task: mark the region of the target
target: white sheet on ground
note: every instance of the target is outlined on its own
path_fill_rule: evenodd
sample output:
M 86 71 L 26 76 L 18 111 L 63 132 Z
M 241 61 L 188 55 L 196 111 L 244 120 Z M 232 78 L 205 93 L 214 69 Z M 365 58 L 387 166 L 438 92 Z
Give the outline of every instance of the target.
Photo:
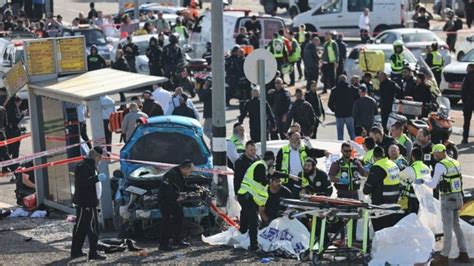
M 369 265 L 386 265 L 386 262 L 392 265 L 413 265 L 417 263 L 427 262 L 434 248 L 435 242 L 434 236 L 428 228 L 423 225 L 415 214 L 412 214 L 405 217 L 394 226 L 376 232 L 372 244 L 372 260 Z
M 420 200 L 420 207 L 418 215 L 420 220 L 423 225 L 429 228 L 433 233 L 438 234 L 443 234 L 440 202 L 432 196 L 432 190 L 424 185 L 415 185 L 414 189 L 417 196 Z M 463 231 L 467 248 L 468 253 L 470 257 L 474 257 L 474 227 L 463 220 L 460 220 L 461 227 Z M 450 258 L 457 258 L 459 251 L 456 238 L 453 231 L 453 237 L 451 247 L 451 251 L 449 255 Z M 436 243 L 435 249 L 439 251 L 442 249 L 442 240 Z
M 266 227 L 259 231 L 258 236 L 258 241 L 262 250 L 266 252 L 281 250 L 293 255 L 298 256 L 309 247 L 309 232 L 305 226 L 301 222 L 296 219 L 290 219 L 287 217 L 282 217 L 274 220 Z M 242 234 L 235 228 L 229 228 L 228 230 L 209 237 L 202 236 L 203 242 L 213 245 L 225 245 L 232 246 L 235 248 L 240 248 L 247 249 L 250 244 L 248 233 Z

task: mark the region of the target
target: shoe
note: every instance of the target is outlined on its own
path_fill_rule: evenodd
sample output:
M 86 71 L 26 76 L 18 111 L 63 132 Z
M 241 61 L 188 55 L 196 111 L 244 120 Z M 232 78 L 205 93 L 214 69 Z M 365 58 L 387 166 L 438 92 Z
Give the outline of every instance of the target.
M 90 254 L 88 259 L 91 260 L 105 260 L 108 258 L 105 256 L 101 255 L 98 253 L 93 253 L 95 254 Z
M 298 78 L 298 80 L 301 80 L 303 77 L 300 75 Z
M 192 245 L 190 243 L 183 240 L 179 240 L 181 241 L 173 241 L 173 246 L 184 247 L 188 247 Z
M 463 139 L 461 143 L 462 144 L 468 144 L 468 139 Z
M 87 254 L 81 251 L 82 252 L 78 253 L 71 254 L 70 258 L 73 259 L 75 259 L 81 257 L 88 255 Z
M 159 250 L 161 251 L 170 252 L 174 250 L 171 246 L 167 245 L 160 245 Z
M 470 263 L 470 259 L 467 252 L 460 252 L 458 257 L 455 260 L 454 258 L 454 262 L 459 263 Z
M 435 256 L 431 263 L 432 266 L 437 266 L 435 265 L 443 266 L 448 265 L 449 261 L 448 257 L 444 256 L 440 254 L 436 255 L 438 256 Z

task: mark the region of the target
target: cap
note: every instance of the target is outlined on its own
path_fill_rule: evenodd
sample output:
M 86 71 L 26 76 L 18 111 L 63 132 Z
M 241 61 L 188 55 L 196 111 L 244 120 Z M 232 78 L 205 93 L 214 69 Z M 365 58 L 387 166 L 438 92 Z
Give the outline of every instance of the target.
M 96 147 L 93 147 L 93 150 L 99 154 L 102 155 L 103 154 L 103 150 L 102 147 L 98 146 L 94 146 Z
M 266 151 L 263 157 L 264 162 L 265 161 L 270 160 L 274 160 L 275 158 L 275 156 L 273 152 L 271 151 Z
M 359 91 L 362 92 L 367 92 L 367 88 L 365 84 L 360 84 L 360 86 L 358 88 Z
M 432 149 L 432 153 L 441 152 L 442 152 L 446 151 L 446 147 L 442 144 L 437 144 L 433 146 Z

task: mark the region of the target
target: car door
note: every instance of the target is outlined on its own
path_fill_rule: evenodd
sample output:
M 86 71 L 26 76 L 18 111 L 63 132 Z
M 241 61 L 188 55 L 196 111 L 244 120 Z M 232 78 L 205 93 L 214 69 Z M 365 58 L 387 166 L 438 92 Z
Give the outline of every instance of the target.
M 393 33 L 387 32 L 382 34 L 377 37 L 375 42 L 377 43 L 384 44 L 392 44 L 397 40 L 397 36 Z

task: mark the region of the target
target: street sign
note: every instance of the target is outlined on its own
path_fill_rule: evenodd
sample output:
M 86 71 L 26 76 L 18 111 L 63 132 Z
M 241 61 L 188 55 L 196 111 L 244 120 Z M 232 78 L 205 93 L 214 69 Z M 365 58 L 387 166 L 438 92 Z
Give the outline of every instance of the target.
M 27 69 L 29 76 L 35 76 L 56 74 L 56 61 L 54 51 L 54 39 L 42 39 L 40 40 L 33 40 L 24 42 L 25 61 Z
M 75 37 L 58 38 L 56 39 L 57 55 L 57 59 L 58 73 L 61 74 L 82 73 L 87 71 L 86 51 L 86 47 L 85 40 L 84 36 L 79 36 Z
M 273 80 L 277 71 L 277 64 L 276 60 L 272 54 L 268 50 L 260 48 L 255 50 L 246 57 L 244 64 L 244 72 L 248 80 L 254 84 L 259 84 L 258 73 L 257 68 L 259 60 L 263 60 L 265 65 L 264 76 L 264 81 L 266 85 Z
M 11 69 L 7 72 L 3 80 L 9 97 L 13 95 L 17 92 L 23 87 L 25 86 L 28 81 L 28 77 L 25 69 L 21 61 L 13 65 Z

